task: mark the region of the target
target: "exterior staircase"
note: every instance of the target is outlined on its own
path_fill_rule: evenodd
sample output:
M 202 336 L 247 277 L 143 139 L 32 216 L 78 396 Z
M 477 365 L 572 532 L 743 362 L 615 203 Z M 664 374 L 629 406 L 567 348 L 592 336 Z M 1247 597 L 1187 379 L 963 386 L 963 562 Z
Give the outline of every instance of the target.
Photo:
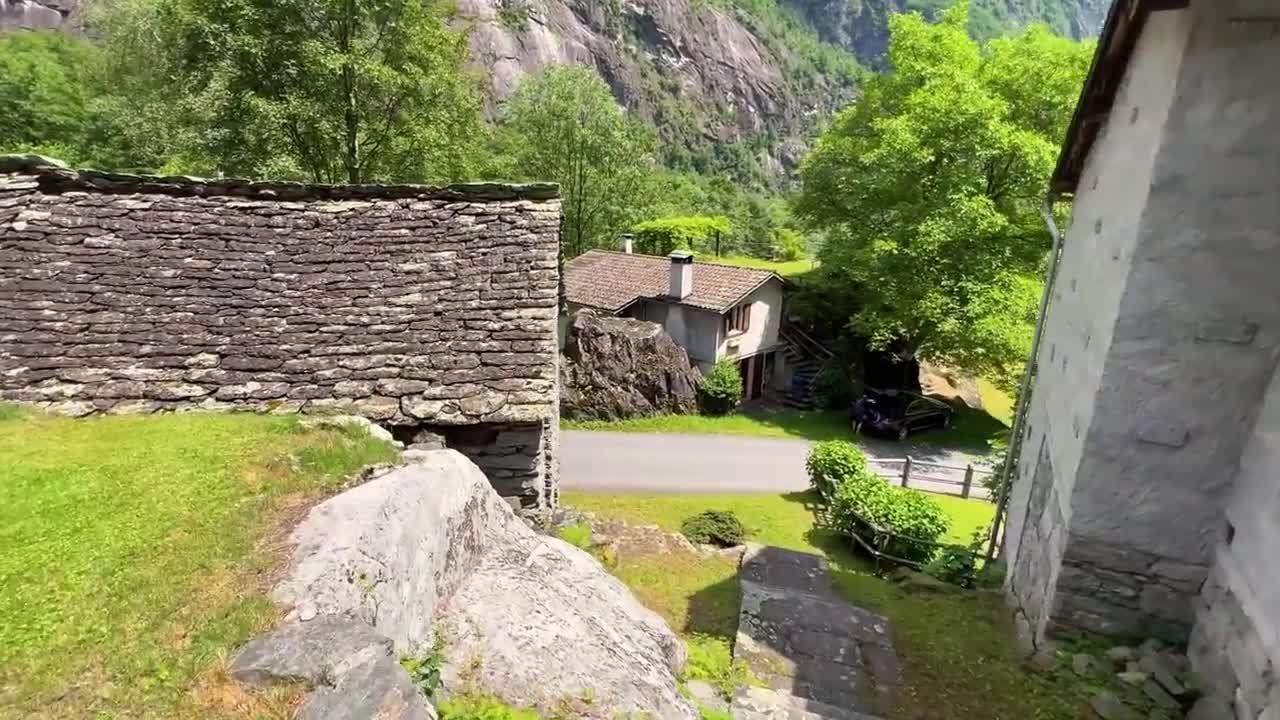
M 818 380 L 821 374 L 834 359 L 834 354 L 794 324 L 785 321 L 780 331 L 780 337 L 783 341 L 782 353 L 791 372 L 791 382 L 782 399 L 784 406 L 800 409 L 813 409 L 819 405 L 821 400 L 818 390 Z

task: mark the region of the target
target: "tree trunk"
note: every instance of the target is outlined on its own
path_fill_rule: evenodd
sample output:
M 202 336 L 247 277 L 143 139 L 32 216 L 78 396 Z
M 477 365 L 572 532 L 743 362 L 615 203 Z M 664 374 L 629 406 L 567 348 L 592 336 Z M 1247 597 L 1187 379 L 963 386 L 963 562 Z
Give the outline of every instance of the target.
M 345 57 L 341 74 L 341 84 L 344 107 L 344 139 L 343 162 L 349 183 L 356 184 L 361 183 L 361 173 L 358 143 L 359 120 L 356 105 L 356 96 L 354 74 L 350 55 L 356 20 L 356 0 L 345 0 L 343 12 L 344 12 L 338 41 L 339 49 Z

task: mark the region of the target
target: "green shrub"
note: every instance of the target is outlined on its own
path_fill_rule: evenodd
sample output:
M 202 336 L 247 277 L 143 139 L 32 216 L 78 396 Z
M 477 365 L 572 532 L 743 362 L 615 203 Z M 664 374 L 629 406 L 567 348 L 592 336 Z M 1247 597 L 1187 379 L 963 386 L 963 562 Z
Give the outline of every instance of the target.
M 681 533 L 693 543 L 708 544 L 720 547 L 731 547 L 744 544 L 746 536 L 745 527 L 732 511 L 708 510 L 688 518 L 681 525 Z
M 714 415 L 726 414 L 736 407 L 743 394 L 743 385 L 736 361 L 730 360 L 722 360 L 716 364 L 703 380 L 700 390 L 704 412 Z
M 16 419 L 22 415 L 22 409 L 16 403 L 4 402 L 0 402 L 0 420 Z
M 441 672 L 444 661 L 445 640 L 443 634 L 437 629 L 434 634 L 432 645 L 427 653 L 419 656 L 406 656 L 401 658 L 400 663 L 427 698 L 433 698 L 440 687 L 441 679 Z
M 789 228 L 777 228 L 773 234 L 773 251 L 774 259 L 782 261 L 797 261 L 807 256 L 808 250 L 805 238 L 800 232 Z
M 863 473 L 835 484 L 831 501 L 831 516 L 838 529 L 855 534 L 887 554 L 913 562 L 926 563 L 932 559 L 937 548 L 929 543 L 936 543 L 948 530 L 949 518 L 937 502 L 919 491 L 895 486 L 869 473 Z M 881 537 L 868 523 L 893 533 L 893 537 Z
M 584 524 L 565 526 L 558 529 L 557 536 L 562 540 L 583 550 L 589 550 L 592 545 L 592 530 L 590 525 Z
M 806 467 L 810 480 L 811 487 L 817 490 L 825 497 L 830 497 L 835 484 L 868 474 L 865 458 L 860 449 L 852 443 L 840 440 L 831 440 L 818 443 L 811 449 L 806 461 Z

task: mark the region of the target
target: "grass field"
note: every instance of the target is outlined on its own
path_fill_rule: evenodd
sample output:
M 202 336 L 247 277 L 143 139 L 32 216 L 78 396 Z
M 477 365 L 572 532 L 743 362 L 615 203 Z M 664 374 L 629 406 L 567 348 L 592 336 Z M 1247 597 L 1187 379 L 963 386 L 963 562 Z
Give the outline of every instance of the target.
M 853 440 L 845 412 L 837 411 L 806 411 L 785 409 L 781 410 L 744 412 L 721 416 L 669 415 L 613 421 L 563 419 L 561 428 L 575 430 L 649 433 L 722 434 L 767 437 L 796 438 L 818 441 L 836 439 Z M 1009 426 L 1002 420 L 983 411 L 961 410 L 955 414 L 951 428 L 944 430 L 930 430 L 913 434 L 907 442 L 923 446 L 958 449 L 980 454 L 989 451 L 989 443 L 1007 431 Z
M 814 528 L 810 494 L 767 495 L 625 496 L 565 492 L 562 500 L 573 507 L 633 523 L 654 524 L 674 532 L 685 517 L 707 509 L 733 510 L 748 528 L 751 541 L 824 555 L 830 560 L 837 590 L 856 604 L 887 615 L 895 626 L 895 642 L 903 670 L 896 710 L 888 720 L 1073 720 L 1079 718 L 1091 688 L 1068 671 L 1045 673 L 1028 670 L 1020 660 L 1004 603 L 996 593 L 970 592 L 948 595 L 910 595 L 877 576 L 863 559 L 853 554 L 844 538 Z M 644 603 L 665 616 L 675 629 L 727 640 L 737 619 L 737 574 L 720 559 L 674 562 L 669 555 L 619 564 L 614 571 Z M 941 497 L 953 519 L 952 540 L 968 541 L 968 530 L 990 521 L 991 504 Z M 698 647 L 716 653 L 716 645 L 699 642 Z
M 802 275 L 816 268 L 816 263 L 811 259 L 804 259 L 793 261 L 775 261 L 743 256 L 707 256 L 704 261 L 758 269 L 770 270 L 784 277 L 794 277 Z
M 313 500 L 336 489 L 361 466 L 391 458 L 393 449 L 358 432 L 301 430 L 293 419 L 240 415 L 177 415 L 71 420 L 5 412 L 0 429 L 0 603 L 0 718 L 63 718 L 288 717 L 294 696 L 287 692 L 250 697 L 238 691 L 225 675 L 227 653 L 277 619 L 265 592 L 277 553 L 279 527 Z
M 614 421 L 576 420 L 562 420 L 562 428 L 572 430 L 600 430 L 621 432 L 743 435 L 762 437 L 788 437 L 812 440 L 851 439 L 851 434 L 843 413 L 832 411 L 810 411 L 784 410 L 764 415 L 735 414 L 720 416 L 685 415 L 670 415 Z

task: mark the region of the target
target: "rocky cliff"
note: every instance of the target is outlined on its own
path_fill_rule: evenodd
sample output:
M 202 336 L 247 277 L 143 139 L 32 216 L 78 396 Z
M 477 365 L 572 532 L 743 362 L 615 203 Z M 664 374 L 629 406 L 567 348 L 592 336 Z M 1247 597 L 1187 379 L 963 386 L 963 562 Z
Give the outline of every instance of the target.
M 817 42 L 798 19 L 780 15 L 772 23 L 731 5 L 695 0 L 459 0 L 459 13 L 471 21 L 471 47 L 474 61 L 488 73 L 495 105 L 510 97 L 521 77 L 551 63 L 575 63 L 593 66 L 611 86 L 620 103 L 654 125 L 670 154 L 686 155 L 690 165 L 704 169 L 753 161 L 775 171 L 793 166 L 799 160 L 805 136 L 816 120 L 855 97 L 856 62 L 835 48 L 797 47 L 786 36 L 801 32 L 812 44 Z M 740 144 L 730 157 L 712 158 L 713 144 Z M 835 58 L 827 73 L 814 65 L 822 53 Z
M 740 180 L 782 177 L 799 162 L 816 127 L 834 111 L 856 97 L 860 67 L 882 68 L 891 14 L 918 9 L 933 17 L 952 0 L 457 0 L 460 23 L 469 29 L 474 63 L 489 79 L 494 115 L 524 76 L 548 64 L 573 63 L 593 66 L 611 86 L 619 102 L 656 128 L 666 163 L 677 168 L 730 174 Z M 973 0 L 974 33 L 989 35 L 1033 21 L 1046 21 L 1063 35 L 1082 37 L 1097 35 L 1112 0 Z M 81 27 L 81 8 L 91 0 L 0 0 L 0 27 Z
M 48 28 L 78 30 L 82 29 L 81 0 L 0 0 L 0 29 L 13 28 L 44 29 Z

